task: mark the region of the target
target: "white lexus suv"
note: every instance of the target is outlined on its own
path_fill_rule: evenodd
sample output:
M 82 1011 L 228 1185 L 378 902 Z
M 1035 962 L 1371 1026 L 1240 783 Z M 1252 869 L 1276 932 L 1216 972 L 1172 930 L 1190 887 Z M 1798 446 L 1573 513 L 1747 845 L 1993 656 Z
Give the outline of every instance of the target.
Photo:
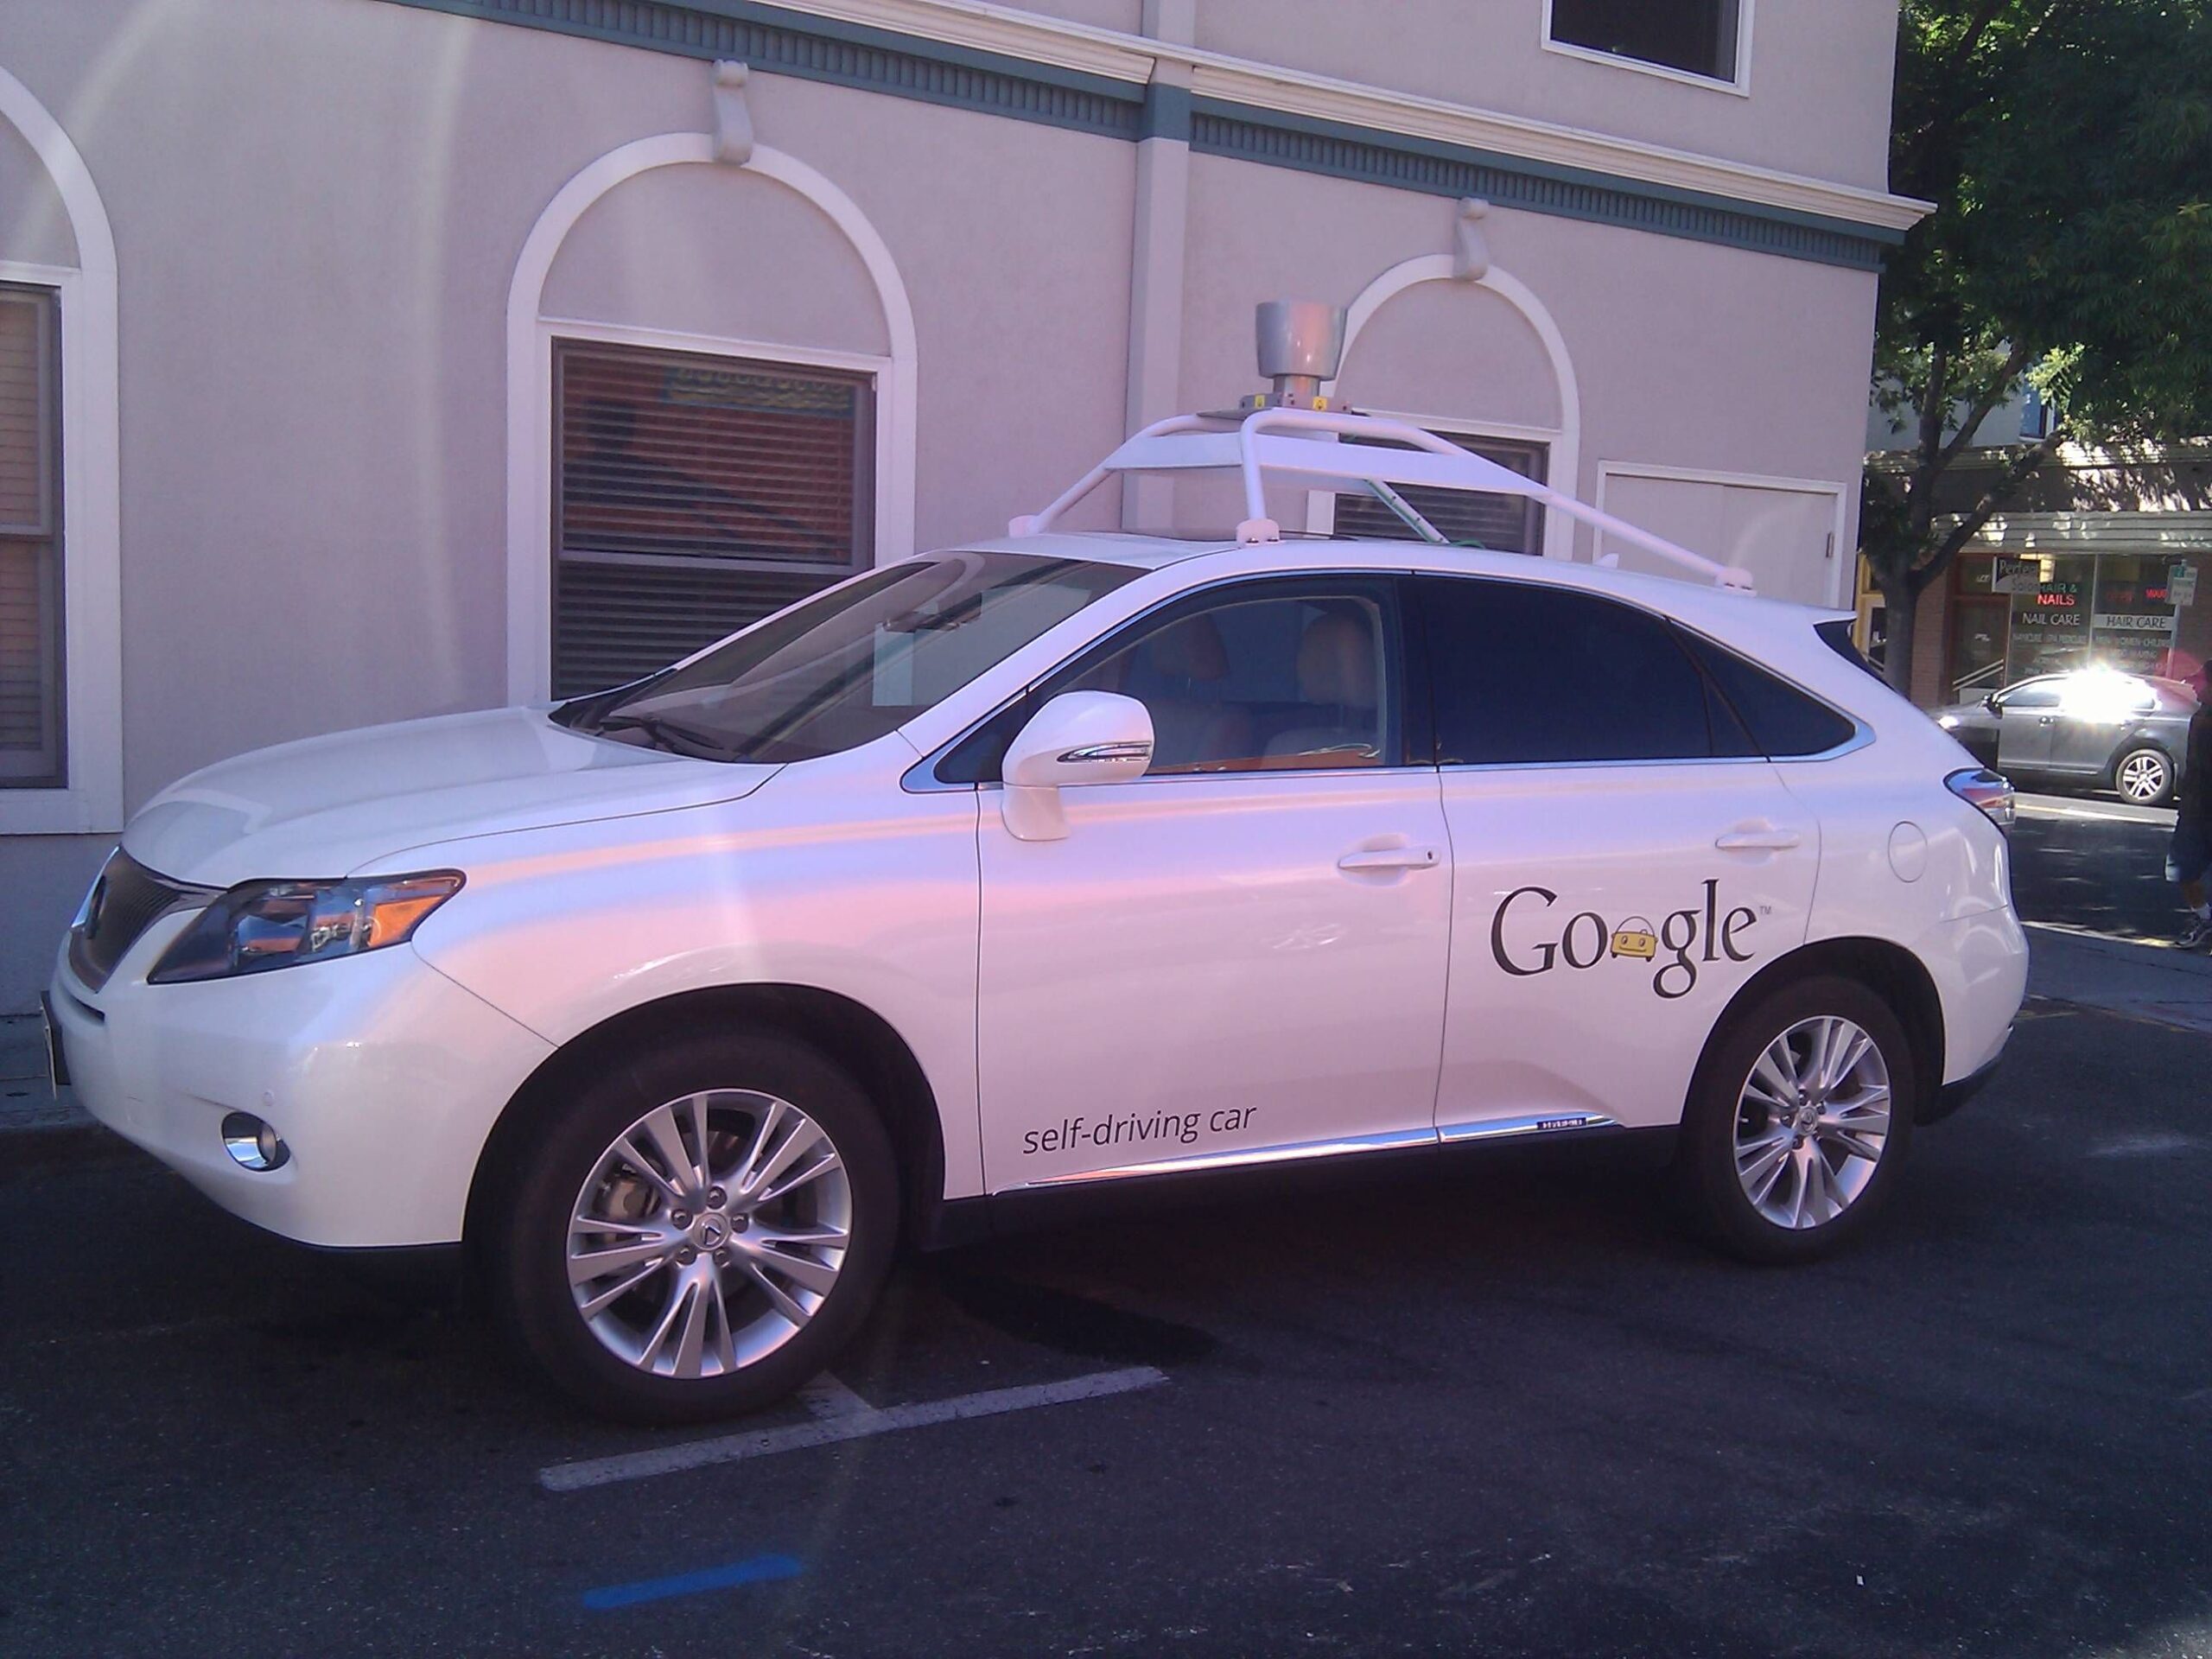
M 219 763 L 173 785 L 133 817 L 66 940 L 48 998 L 57 1058 L 89 1110 L 240 1216 L 295 1241 L 353 1250 L 458 1243 L 519 1349 L 578 1401 L 636 1420 L 691 1420 L 759 1407 L 804 1382 L 863 1320 L 899 1244 L 954 1242 L 1073 1200 L 1316 1160 L 1377 1162 L 1479 1143 L 1651 1135 L 1717 1241 L 1764 1261 L 1807 1258 L 1857 1233 L 1894 1187 L 1913 1132 L 1961 1101 L 1998 1059 L 2024 992 L 2026 947 L 2009 898 L 2006 787 L 1851 658 L 1835 616 L 1756 598 L 1719 568 L 1408 428 L 1306 409 L 1152 428 L 1014 537 L 871 569 L 638 683 L 563 704 L 444 717 L 291 743 Z M 1519 491 L 1713 578 L 1711 585 L 1442 545 L 1397 486 Z M 1188 468 L 1243 478 L 1251 513 L 1233 537 L 1178 540 L 1062 532 L 1052 520 L 1105 477 Z M 1285 540 L 1264 513 L 1268 483 L 1371 489 L 1422 541 Z

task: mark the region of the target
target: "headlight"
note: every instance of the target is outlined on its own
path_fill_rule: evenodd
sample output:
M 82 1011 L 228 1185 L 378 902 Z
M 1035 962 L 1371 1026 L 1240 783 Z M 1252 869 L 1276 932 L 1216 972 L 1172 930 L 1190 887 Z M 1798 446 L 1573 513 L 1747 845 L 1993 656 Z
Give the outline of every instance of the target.
M 456 871 L 327 881 L 257 881 L 234 887 L 216 899 L 155 966 L 149 982 L 163 983 L 206 980 L 350 956 L 404 942 L 429 914 L 460 890 L 465 878 Z
M 1957 728 L 1961 722 L 1959 717 L 1954 715 L 1946 714 L 1937 716 L 1937 723 L 1947 730 Z

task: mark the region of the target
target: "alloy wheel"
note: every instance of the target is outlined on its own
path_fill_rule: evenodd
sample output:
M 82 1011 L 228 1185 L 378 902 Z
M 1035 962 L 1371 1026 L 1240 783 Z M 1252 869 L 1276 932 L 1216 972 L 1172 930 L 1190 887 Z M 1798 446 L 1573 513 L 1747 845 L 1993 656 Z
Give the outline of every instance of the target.
M 2169 786 L 2171 766 L 2164 756 L 2150 750 L 2139 750 L 2126 756 L 2117 771 L 2115 780 L 2118 791 L 2126 799 L 2139 804 L 2152 804 L 2164 798 Z
M 1814 1228 L 1834 1220 L 1865 1192 L 1880 1161 L 1889 1137 L 1891 1096 L 1890 1073 L 1878 1044 L 1858 1025 L 1840 1016 L 1821 1015 L 1787 1027 L 1762 1051 L 1738 1093 L 1734 1142 L 1736 1168 L 1745 1196 L 1762 1218 L 1790 1230 Z
M 849 1248 L 854 1205 L 850 1177 L 828 1132 L 791 1102 L 749 1090 L 696 1092 L 657 1107 L 633 1122 L 600 1156 L 572 1206 L 566 1247 L 568 1277 L 577 1311 L 602 1347 L 638 1370 L 680 1378 L 715 1377 L 739 1371 L 783 1345 L 810 1320 L 833 1290 Z

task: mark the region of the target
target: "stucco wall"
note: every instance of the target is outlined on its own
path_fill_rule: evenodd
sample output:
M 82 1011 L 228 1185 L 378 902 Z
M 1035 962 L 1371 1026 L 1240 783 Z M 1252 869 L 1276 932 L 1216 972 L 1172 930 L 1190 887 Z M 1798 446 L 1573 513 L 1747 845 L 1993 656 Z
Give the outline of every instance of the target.
M 11 125 L 0 121 L 0 259 L 58 267 L 74 267 L 79 255 L 60 196 L 34 149 Z
M 1875 189 L 1885 188 L 1891 84 L 1861 69 L 1893 61 L 1897 8 L 1886 0 L 1750 0 L 1752 39 L 1748 97 L 1716 86 L 1685 84 L 1630 68 L 1542 50 L 1542 0 L 1389 0 L 1389 28 L 1377 28 L 1376 9 L 1338 0 L 1203 0 L 1196 10 L 1200 47 L 1511 114 Z
M 1847 518 L 1838 548 L 1853 546 L 1864 407 L 1849 393 L 1865 386 L 1877 282 L 1872 274 L 1497 207 L 1482 222 L 1492 264 L 1531 289 L 1557 325 L 1580 385 L 1582 418 L 1577 492 L 1590 500 L 1607 462 L 1844 485 Z M 1401 261 L 1451 249 L 1456 207 L 1447 200 L 1202 156 L 1193 158 L 1183 385 L 1185 401 L 1217 407 L 1252 384 L 1251 309 L 1258 299 L 1287 294 L 1349 304 L 1371 281 Z M 1552 427 L 1560 419 L 1554 377 L 1525 321 L 1495 294 L 1426 283 L 1387 302 L 1351 350 L 1339 391 L 1353 404 L 1431 416 Z M 1848 593 L 1841 557 L 1793 572 L 1786 596 L 1826 602 Z
M 124 780 L 128 805 L 223 754 L 318 731 L 498 703 L 506 696 L 506 303 L 519 252 L 545 204 L 586 164 L 633 139 L 713 128 L 709 72 L 699 60 L 364 0 L 75 0 L 10 8 L 0 57 L 71 132 L 106 204 L 120 258 Z M 1095 135 L 760 73 L 748 92 L 756 134 L 842 188 L 882 238 L 912 301 L 918 358 L 917 540 L 929 546 L 990 533 L 1052 497 L 1121 435 L 1126 385 L 1135 147 Z M 1840 480 L 1854 475 L 1874 285 L 1869 274 L 1501 208 L 1485 226 L 1494 258 L 1550 308 L 1581 379 L 1583 492 L 1606 459 Z M 887 325 L 861 261 L 818 209 L 766 179 L 697 164 L 632 178 L 584 213 L 549 273 L 543 314 L 770 343 L 883 353 Z M 1192 160 L 1180 389 L 1185 404 L 1218 405 L 1252 386 L 1251 306 L 1281 294 L 1349 302 L 1391 264 L 1451 248 L 1452 203 L 1433 196 L 1204 156 Z M 1406 0 L 1442 48 L 1387 65 L 1344 8 L 1209 0 L 1199 14 L 1213 44 L 1513 108 L 1560 75 L 1590 77 L 1589 118 L 1779 166 L 1783 137 L 1727 132 L 1696 101 L 1721 96 L 1533 54 L 1534 2 L 1461 10 Z M 1556 384 L 1529 324 L 1495 295 L 1433 284 L 1386 305 L 1351 356 L 1342 391 L 1371 405 L 1549 428 L 1561 420 Z M 0 1008 L 26 1002 L 105 839 L 0 836 Z M 0 126 L 0 259 L 67 260 L 72 247 L 29 150 Z M 1834 144 L 1840 175 L 1878 183 L 1866 145 L 1811 108 L 1806 152 Z M 1505 12 L 1531 77 L 1474 74 L 1493 11 Z M 1058 14 L 1134 28 L 1136 0 L 1066 0 Z M 1790 42 L 1778 0 L 1763 0 L 1759 28 L 1777 59 L 1817 48 Z M 1830 24 L 1833 49 L 1872 50 L 1864 17 Z

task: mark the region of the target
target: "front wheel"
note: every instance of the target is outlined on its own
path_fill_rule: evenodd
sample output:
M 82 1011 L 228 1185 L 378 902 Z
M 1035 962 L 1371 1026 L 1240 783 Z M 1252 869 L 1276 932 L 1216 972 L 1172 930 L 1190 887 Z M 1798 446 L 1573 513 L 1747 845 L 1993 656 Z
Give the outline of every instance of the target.
M 779 1036 L 680 1038 L 593 1074 L 568 1098 L 548 1107 L 542 1132 L 521 1147 L 493 1214 L 483 1260 L 494 1306 L 517 1346 L 555 1386 L 592 1409 L 639 1422 L 682 1422 L 733 1414 L 769 1405 L 815 1376 L 858 1327 L 888 1272 L 898 1223 L 898 1188 L 890 1142 L 865 1096 L 846 1074 L 811 1049 Z
M 1897 1178 L 1912 1128 L 1916 1075 L 1909 1042 L 1889 1004 L 1864 985 L 1840 978 L 1820 978 L 1787 986 L 1732 1016 L 1699 1067 L 1685 1116 L 1679 1171 L 1698 1218 L 1719 1245 L 1745 1259 L 1766 1263 L 1810 1260 L 1848 1241 L 1868 1224 Z
M 2130 804 L 2145 806 L 2164 805 L 2173 796 L 2176 780 L 2172 760 L 2161 750 L 2147 746 L 2129 750 L 2118 760 L 2113 767 L 2113 785 L 2119 794 Z

